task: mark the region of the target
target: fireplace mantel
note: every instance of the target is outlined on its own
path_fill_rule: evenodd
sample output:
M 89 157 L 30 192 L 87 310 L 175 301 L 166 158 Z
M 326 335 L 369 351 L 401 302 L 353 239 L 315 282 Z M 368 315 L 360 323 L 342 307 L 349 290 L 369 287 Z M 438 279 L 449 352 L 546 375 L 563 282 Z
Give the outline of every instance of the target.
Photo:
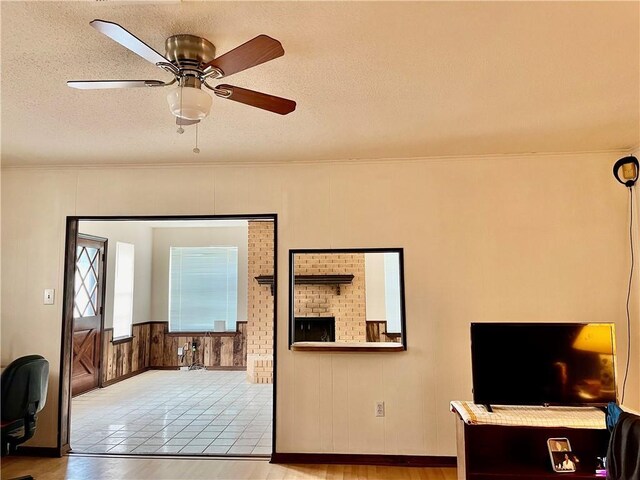
M 332 285 L 337 287 L 336 295 L 340 295 L 340 286 L 345 285 L 352 284 L 354 278 L 354 274 L 320 274 L 316 275 L 295 275 L 295 285 Z M 255 278 L 260 285 L 269 285 L 271 288 L 271 292 L 273 295 L 274 275 L 260 275 Z

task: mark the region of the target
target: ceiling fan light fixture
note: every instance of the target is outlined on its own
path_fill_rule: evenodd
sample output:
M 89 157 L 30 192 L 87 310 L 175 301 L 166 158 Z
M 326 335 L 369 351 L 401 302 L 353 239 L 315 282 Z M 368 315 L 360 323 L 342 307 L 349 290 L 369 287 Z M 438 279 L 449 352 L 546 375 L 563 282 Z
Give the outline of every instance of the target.
M 189 120 L 202 120 L 209 114 L 212 104 L 212 97 L 208 94 L 199 88 L 187 86 L 179 87 L 171 90 L 167 95 L 167 100 L 171 112 L 174 116 Z

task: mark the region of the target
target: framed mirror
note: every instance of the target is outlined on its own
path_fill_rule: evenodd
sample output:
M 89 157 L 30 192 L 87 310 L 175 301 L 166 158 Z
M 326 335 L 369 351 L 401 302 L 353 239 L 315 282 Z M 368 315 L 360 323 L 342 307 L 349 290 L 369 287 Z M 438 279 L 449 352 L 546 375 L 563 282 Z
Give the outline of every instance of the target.
M 290 250 L 289 284 L 290 288 L 290 314 L 289 345 L 294 350 L 331 351 L 360 350 L 373 351 L 406 351 L 405 307 L 404 301 L 403 248 L 372 248 L 368 249 L 316 249 Z

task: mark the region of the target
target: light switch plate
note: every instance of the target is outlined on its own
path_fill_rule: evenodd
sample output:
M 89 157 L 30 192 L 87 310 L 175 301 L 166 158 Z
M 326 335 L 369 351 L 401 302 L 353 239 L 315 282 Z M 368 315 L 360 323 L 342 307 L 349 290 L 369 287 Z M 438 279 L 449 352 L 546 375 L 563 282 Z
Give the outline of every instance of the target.
M 45 289 L 44 292 L 43 303 L 46 305 L 52 305 L 54 304 L 55 290 L 53 289 Z

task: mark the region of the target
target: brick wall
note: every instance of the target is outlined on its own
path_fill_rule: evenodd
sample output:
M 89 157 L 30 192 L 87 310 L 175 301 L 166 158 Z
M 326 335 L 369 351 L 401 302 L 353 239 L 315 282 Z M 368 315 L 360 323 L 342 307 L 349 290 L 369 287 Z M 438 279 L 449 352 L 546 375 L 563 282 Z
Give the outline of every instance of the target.
M 331 316 L 335 317 L 335 334 L 337 342 L 366 342 L 365 255 L 365 254 L 296 254 L 295 259 L 295 275 L 343 274 L 354 274 L 353 284 L 347 285 L 340 285 L 340 295 L 337 295 L 337 287 L 332 285 L 295 285 L 294 304 L 295 317 L 316 317 Z
M 248 221 L 248 312 L 247 325 L 247 376 L 249 381 L 253 383 L 272 383 L 273 375 L 273 326 L 274 298 L 268 285 L 258 285 L 255 277 L 261 275 L 274 275 L 273 259 L 274 253 L 274 223 L 269 221 Z

